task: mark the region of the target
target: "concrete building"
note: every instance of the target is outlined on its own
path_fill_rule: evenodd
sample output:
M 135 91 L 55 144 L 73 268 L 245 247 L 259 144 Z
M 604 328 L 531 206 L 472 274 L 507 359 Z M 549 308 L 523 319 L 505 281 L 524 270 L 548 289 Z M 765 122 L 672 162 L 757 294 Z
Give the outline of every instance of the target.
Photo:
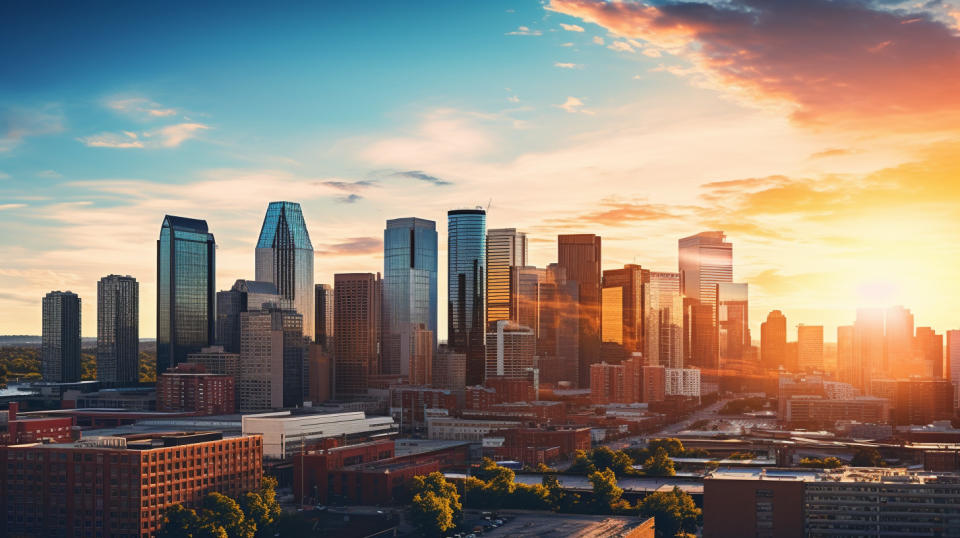
M 798 353 L 798 370 L 806 372 L 823 371 L 824 367 L 823 326 L 802 325 L 802 324 L 798 326 L 798 339 L 797 343 Z
M 427 418 L 428 439 L 435 439 L 480 442 L 488 434 L 494 431 L 505 429 L 520 427 L 522 423 L 512 420 L 474 420 L 451 417 L 431 417 Z
M 382 283 L 379 273 L 348 273 L 334 275 L 334 321 L 336 337 L 334 341 L 334 381 L 333 388 L 335 398 L 346 398 L 365 395 L 368 387 L 369 377 L 380 373 L 381 298 Z
M 391 417 L 367 417 L 363 412 L 323 413 L 282 411 L 278 412 L 242 415 L 242 430 L 245 435 L 260 435 L 263 439 L 263 455 L 267 458 L 282 459 L 319 443 L 324 439 L 337 438 L 348 440 L 384 437 L 397 433 L 397 425 Z
M 240 353 L 241 339 L 241 313 L 260 310 L 266 306 L 272 305 L 287 309 L 292 309 L 293 302 L 284 298 L 278 293 L 276 285 L 271 282 L 262 282 L 250 280 L 238 279 L 229 290 L 217 292 L 216 297 L 217 306 L 216 313 L 216 343 L 230 353 Z
M 486 334 L 486 352 L 485 379 L 493 377 L 526 378 L 529 370 L 535 367 L 536 336 L 531 328 L 521 326 L 511 321 L 502 320 L 495 323 L 495 329 Z
M 665 394 L 668 396 L 677 396 L 697 398 L 701 397 L 701 373 L 699 369 L 693 368 L 685 368 L 681 369 L 667 368 L 665 371 Z
M 794 365 L 787 364 L 786 359 L 787 331 L 786 318 L 779 309 L 769 313 L 765 322 L 761 323 L 761 362 L 766 369 L 775 370 L 782 367 L 789 371 Z
M 81 376 L 81 299 L 75 294 L 71 292 L 52 291 L 44 296 L 42 306 L 41 376 L 45 382 L 70 383 L 79 381 Z
M 97 289 L 97 380 L 107 383 L 134 384 L 139 383 L 139 286 L 136 280 L 129 276 L 110 275 L 99 279 Z
M 276 409 L 301 405 L 303 401 L 304 364 L 306 364 L 306 344 L 302 334 L 303 317 L 297 312 L 269 307 L 261 310 L 241 313 L 241 350 L 240 375 L 237 383 L 241 410 L 257 410 Z
M 519 319 L 512 314 L 512 307 L 516 302 L 517 291 L 512 276 L 514 268 L 527 266 L 527 235 L 512 228 L 504 229 L 488 229 L 486 237 L 486 262 L 487 266 L 486 281 L 486 321 L 488 325 L 503 320 L 510 320 L 520 323 Z
M 837 421 L 854 421 L 862 423 L 887 423 L 890 419 L 890 404 L 888 400 L 871 396 L 863 396 L 844 399 L 832 399 L 814 395 L 795 395 L 786 400 L 782 420 L 791 425 L 817 427 L 825 426 L 832 427 Z

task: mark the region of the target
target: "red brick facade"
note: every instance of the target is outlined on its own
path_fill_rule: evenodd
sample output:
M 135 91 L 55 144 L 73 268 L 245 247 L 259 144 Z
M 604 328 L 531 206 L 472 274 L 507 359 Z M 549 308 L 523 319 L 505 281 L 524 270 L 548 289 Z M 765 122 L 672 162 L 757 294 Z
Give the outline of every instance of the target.
M 169 371 L 160 375 L 157 384 L 157 407 L 159 411 L 186 412 L 194 412 L 200 415 L 208 415 L 229 414 L 235 412 L 235 378 L 226 375 L 207 373 L 202 366 L 189 363 L 184 363 Z

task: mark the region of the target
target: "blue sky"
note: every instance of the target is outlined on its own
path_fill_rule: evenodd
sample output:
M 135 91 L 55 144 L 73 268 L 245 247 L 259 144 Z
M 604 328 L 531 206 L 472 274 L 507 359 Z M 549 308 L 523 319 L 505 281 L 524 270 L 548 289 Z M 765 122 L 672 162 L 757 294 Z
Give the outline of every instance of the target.
M 772 307 L 783 309 L 792 321 L 833 325 L 850 321 L 853 306 L 872 301 L 902 302 L 918 311 L 918 322 L 945 328 L 955 324 L 930 292 L 914 283 L 931 278 L 926 266 L 893 259 L 891 276 L 862 269 L 889 262 L 882 243 L 863 240 L 863 231 L 885 226 L 886 199 L 830 214 L 797 203 L 821 192 L 847 193 L 884 170 L 928 158 L 934 141 L 952 140 L 955 132 L 925 125 L 908 136 L 870 126 L 831 128 L 810 120 L 838 113 L 780 73 L 855 85 L 864 61 L 843 36 L 860 34 L 872 56 L 921 54 L 897 24 L 917 18 L 888 5 L 838 2 L 845 12 L 819 0 L 787 9 L 776 3 L 755 19 L 798 21 L 788 50 L 758 22 L 719 42 L 708 24 L 664 1 L 643 11 L 630 1 L 619 12 L 596 0 L 492 2 L 386 2 L 277 4 L 97 3 L 96 8 L 72 3 L 23 3 L 5 8 L 0 33 L 0 333 L 39 333 L 40 296 L 52 289 L 74 289 L 86 300 L 84 335 L 95 335 L 95 282 L 107 273 L 133 274 L 141 281 L 141 335 L 154 335 L 155 238 L 164 213 L 207 219 L 218 240 L 218 288 L 252 275 L 253 244 L 269 200 L 301 201 L 317 252 L 317 282 L 330 281 L 334 271 L 380 271 L 383 219 L 411 215 L 437 220 L 442 236 L 446 208 L 491 204 L 490 226 L 525 228 L 533 237 L 531 257 L 538 266 L 554 261 L 556 233 L 591 232 L 604 235 L 605 267 L 634 261 L 658 270 L 676 270 L 676 239 L 709 228 L 724 228 L 735 242 L 736 278 L 750 282 L 755 327 Z M 949 230 L 952 214 L 921 196 L 911 208 L 915 228 L 890 230 L 884 237 L 902 251 L 936 253 L 939 234 L 917 243 L 920 230 Z M 959 49 L 946 6 L 919 14 L 942 50 Z M 840 22 L 826 36 L 803 30 L 807 15 Z M 863 90 L 863 98 L 879 106 L 916 89 L 899 87 L 897 96 Z M 752 205 L 754 195 L 776 198 L 765 214 Z M 852 8 L 861 33 L 840 27 Z M 723 56 L 765 42 L 773 44 L 750 55 Z M 812 60 L 828 54 L 831 62 L 797 64 L 794 51 Z M 745 68 L 736 64 L 744 57 L 759 58 Z M 721 183 L 748 181 L 740 191 Z M 790 189 L 789 204 L 775 194 Z M 672 18 L 651 22 L 650 13 Z M 929 111 L 910 109 L 918 119 Z

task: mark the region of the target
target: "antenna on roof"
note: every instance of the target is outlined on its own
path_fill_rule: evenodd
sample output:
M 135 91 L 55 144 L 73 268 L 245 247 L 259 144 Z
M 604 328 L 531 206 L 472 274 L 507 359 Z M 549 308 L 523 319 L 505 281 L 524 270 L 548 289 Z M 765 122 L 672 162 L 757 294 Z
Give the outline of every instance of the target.
M 486 211 L 489 211 L 492 203 L 492 197 L 491 197 L 488 202 L 486 209 Z

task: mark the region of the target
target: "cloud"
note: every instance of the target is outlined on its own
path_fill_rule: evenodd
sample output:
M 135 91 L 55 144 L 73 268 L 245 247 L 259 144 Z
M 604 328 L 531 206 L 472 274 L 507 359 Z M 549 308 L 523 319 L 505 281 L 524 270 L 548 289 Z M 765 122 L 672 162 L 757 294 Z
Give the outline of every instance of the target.
M 606 48 L 616 51 L 623 52 L 635 52 L 635 50 L 629 43 L 622 41 L 616 41 L 612 43 Z
M 584 32 L 584 28 L 578 25 L 575 25 L 560 23 L 560 25 L 564 30 L 569 31 L 576 32 L 580 32 L 580 33 Z
M 594 36 L 592 39 L 593 43 L 600 45 L 604 45 L 605 42 L 603 37 L 598 36 Z
M 651 48 L 644 48 L 642 51 L 643 54 L 649 57 L 654 58 L 659 58 L 663 55 L 662 54 L 659 50 Z
M 26 207 L 26 204 L 18 203 L 7 203 L 5 204 L 0 204 L 0 211 L 21 208 Z
M 24 138 L 58 133 L 64 130 L 64 118 L 59 106 L 52 104 L 34 108 L 10 107 L 0 107 L 0 153 L 10 151 L 21 143 Z
M 644 200 L 628 201 L 611 198 L 599 202 L 600 209 L 572 216 L 547 220 L 548 223 L 564 225 L 571 227 L 582 226 L 588 224 L 615 227 L 620 227 L 634 225 L 641 222 L 658 221 L 677 217 L 679 213 L 673 208 L 664 204 L 652 204 Z
M 114 97 L 106 101 L 106 106 L 111 109 L 124 114 L 144 118 L 158 118 L 176 115 L 178 111 L 173 108 L 164 107 L 148 99 L 141 97 Z
M 855 152 L 851 149 L 843 148 L 831 148 L 811 154 L 810 158 L 827 158 L 832 157 L 849 155 Z
M 556 67 L 566 69 L 577 69 L 582 68 L 582 65 L 580 64 L 564 62 L 555 62 L 554 65 Z
M 325 245 L 320 245 L 315 248 L 315 256 L 336 255 L 364 255 L 382 253 L 383 247 L 383 242 L 381 238 L 371 237 L 355 237 L 350 238 L 343 242 Z
M 406 132 L 400 136 L 392 136 L 365 143 L 359 150 L 360 157 L 376 165 L 398 169 L 417 169 L 423 167 L 424 162 L 447 159 L 461 161 L 466 158 L 481 155 L 492 149 L 494 143 L 489 133 L 478 125 L 477 119 L 497 119 L 452 109 L 438 109 L 428 113 L 414 132 Z
M 106 132 L 79 138 L 77 139 L 89 147 L 120 148 L 172 148 L 177 147 L 187 140 L 196 137 L 199 132 L 211 128 L 206 125 L 198 123 L 181 123 L 163 127 L 153 130 L 144 132 L 139 134 L 131 131 L 124 131 L 120 133 L 114 133 Z
M 591 114 L 592 112 L 582 108 L 583 104 L 582 100 L 576 97 L 568 96 L 565 102 L 558 105 L 554 105 L 555 107 L 560 108 L 570 113 L 576 113 L 580 112 L 582 113 Z
M 538 30 L 532 30 L 526 26 L 519 26 L 516 30 L 506 33 L 505 35 L 535 36 L 539 36 L 542 35 L 542 31 Z
M 352 193 L 337 199 L 340 203 L 354 203 L 364 198 L 362 196 L 354 193 Z
M 326 180 L 317 183 L 319 184 L 352 193 L 354 193 L 363 189 L 376 185 L 376 181 L 370 180 L 347 181 L 341 180 Z
M 888 9 L 869 2 L 846 0 L 819 0 L 767 2 L 736 0 L 720 3 L 702 1 L 649 3 L 645 2 L 609 2 L 601 0 L 551 0 L 549 9 L 600 25 L 620 37 L 641 40 L 686 59 L 692 64 L 694 82 L 728 90 L 757 102 L 776 100 L 792 105 L 794 119 L 802 123 L 865 128 L 901 120 L 900 129 L 955 128 L 960 117 L 960 38 L 951 27 L 915 7 Z
M 3 172 L 0 172 L 0 180 L 4 180 L 9 179 L 13 177 L 8 174 Z
M 519 97 L 514 95 L 515 96 L 508 96 L 507 99 L 509 102 L 514 103 L 519 103 L 520 101 Z
M 392 174 L 394 176 L 411 178 L 430 183 L 437 186 L 446 186 L 453 185 L 453 182 L 431 175 L 430 175 L 418 170 L 413 170 L 409 171 L 404 171 L 396 172 Z

